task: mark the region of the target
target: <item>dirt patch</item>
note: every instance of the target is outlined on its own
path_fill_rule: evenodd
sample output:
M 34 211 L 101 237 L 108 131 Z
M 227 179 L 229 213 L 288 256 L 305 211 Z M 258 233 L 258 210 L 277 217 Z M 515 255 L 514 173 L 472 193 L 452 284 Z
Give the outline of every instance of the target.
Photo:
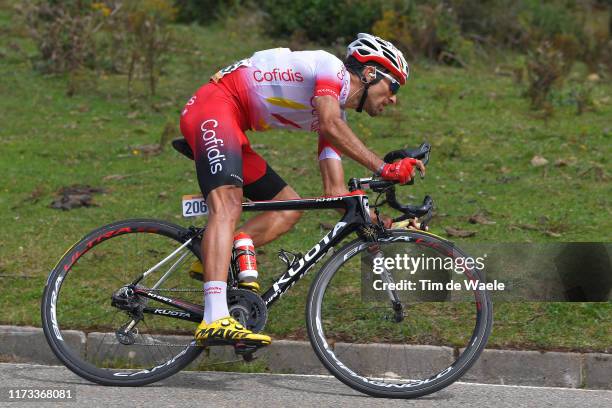
M 51 208 L 67 211 L 76 208 L 98 206 L 93 201 L 93 194 L 102 193 L 106 191 L 102 188 L 92 187 L 88 185 L 71 185 L 73 186 L 64 187 L 59 190 L 56 197 L 50 205 Z

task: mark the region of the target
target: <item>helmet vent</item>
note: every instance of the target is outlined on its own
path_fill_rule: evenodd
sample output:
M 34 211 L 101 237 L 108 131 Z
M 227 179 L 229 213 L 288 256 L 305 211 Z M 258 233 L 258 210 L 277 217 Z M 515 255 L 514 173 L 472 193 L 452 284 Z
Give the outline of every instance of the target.
M 376 47 L 367 40 L 363 39 L 361 39 L 361 43 L 371 48 L 378 48 Z
M 387 58 L 392 62 L 394 66 L 397 66 L 397 64 L 395 60 L 395 58 L 392 54 L 387 51 L 383 51 L 383 55 Z

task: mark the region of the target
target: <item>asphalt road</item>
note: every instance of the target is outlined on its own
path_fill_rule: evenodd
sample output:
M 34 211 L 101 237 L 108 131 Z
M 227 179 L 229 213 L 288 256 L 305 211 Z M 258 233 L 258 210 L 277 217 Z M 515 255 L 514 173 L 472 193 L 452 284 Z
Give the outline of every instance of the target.
M 503 408 L 530 407 L 612 407 L 612 391 L 605 391 L 553 388 L 456 383 L 440 392 L 415 400 L 392 400 L 372 398 L 355 392 L 332 377 L 322 376 L 195 372 L 182 372 L 162 382 L 140 388 L 106 387 L 90 384 L 63 367 L 4 363 L 0 365 L 0 406 L 25 406 L 108 407 L 117 406 L 140 407 L 249 407 L 253 408 L 284 407 L 351 407 L 462 407 L 471 406 Z M 71 389 L 76 401 L 63 403 L 51 402 L 8 402 L 8 388 Z

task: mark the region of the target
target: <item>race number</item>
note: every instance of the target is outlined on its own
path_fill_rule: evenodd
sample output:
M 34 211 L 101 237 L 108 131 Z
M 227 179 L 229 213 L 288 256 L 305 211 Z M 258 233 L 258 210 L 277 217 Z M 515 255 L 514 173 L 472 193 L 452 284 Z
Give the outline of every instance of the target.
M 182 197 L 182 201 L 183 217 L 191 217 L 204 215 L 208 215 L 208 208 L 206 203 L 202 195 L 185 195 Z
M 211 80 L 216 83 L 217 82 L 225 75 L 228 74 L 241 67 L 246 66 L 246 67 L 251 66 L 251 62 L 249 57 L 245 59 L 241 60 L 234 63 L 229 66 L 224 68 L 220 70 L 211 77 Z

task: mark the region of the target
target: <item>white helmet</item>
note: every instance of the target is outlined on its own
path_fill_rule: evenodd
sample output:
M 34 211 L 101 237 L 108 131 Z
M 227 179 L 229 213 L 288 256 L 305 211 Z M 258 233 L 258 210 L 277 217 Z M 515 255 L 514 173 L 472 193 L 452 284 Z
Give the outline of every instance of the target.
M 356 58 L 359 62 L 364 63 L 371 61 L 379 63 L 387 69 L 398 78 L 401 84 L 404 85 L 409 74 L 409 67 L 402 53 L 391 43 L 371 34 L 363 33 L 359 33 L 356 40 L 350 43 L 347 48 L 347 57 L 352 56 Z

